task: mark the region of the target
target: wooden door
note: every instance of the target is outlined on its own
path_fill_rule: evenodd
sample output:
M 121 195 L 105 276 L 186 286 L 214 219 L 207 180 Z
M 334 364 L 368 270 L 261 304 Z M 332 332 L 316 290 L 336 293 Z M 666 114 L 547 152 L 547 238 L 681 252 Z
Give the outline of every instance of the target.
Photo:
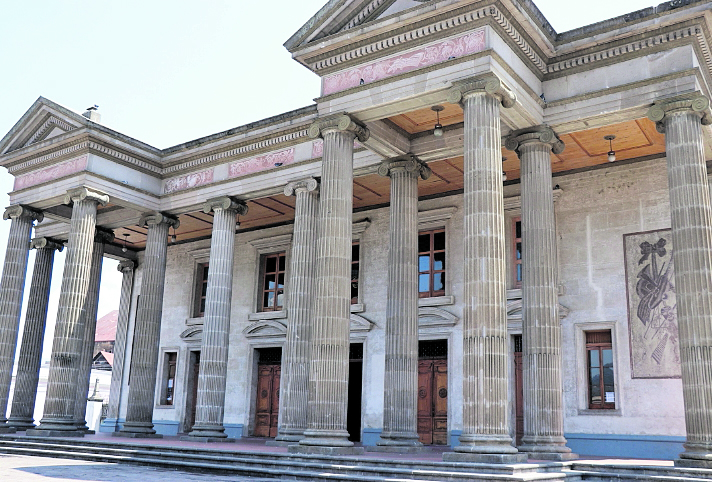
M 420 359 L 419 364 L 418 405 L 418 434 L 422 443 L 428 445 L 447 445 L 447 363 L 447 359 Z
M 278 425 L 279 395 L 279 389 L 281 369 L 281 365 L 258 365 L 258 376 L 257 391 L 256 414 L 254 436 L 259 437 L 276 437 Z
M 190 386 L 191 392 L 189 402 L 189 420 L 188 431 L 192 430 L 195 423 L 196 416 L 197 400 L 198 384 L 200 368 L 200 351 L 191 352 L 190 361 L 191 359 Z
M 515 349 L 514 353 L 515 375 L 515 445 L 517 446 L 521 445 L 524 430 L 523 423 L 524 418 L 523 413 L 523 372 L 521 340 L 521 335 L 515 335 Z

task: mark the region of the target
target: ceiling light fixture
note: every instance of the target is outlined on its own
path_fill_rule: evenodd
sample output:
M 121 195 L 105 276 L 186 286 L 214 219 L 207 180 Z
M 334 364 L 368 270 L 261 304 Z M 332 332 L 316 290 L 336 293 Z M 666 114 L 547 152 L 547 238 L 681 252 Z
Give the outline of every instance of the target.
M 239 214 L 238 213 L 237 220 L 235 226 L 235 231 L 239 230 L 241 225 L 240 220 Z
M 171 243 L 175 243 L 177 239 L 175 228 L 175 226 L 173 226 L 173 235 L 171 237 Z
M 128 239 L 129 235 L 128 233 L 124 233 L 123 235 L 125 239 L 124 240 L 124 244 L 121 250 L 122 250 L 123 253 L 125 253 L 128 251 L 127 246 Z
M 612 147 L 612 141 L 617 137 L 614 135 L 607 135 L 603 138 L 609 141 L 609 147 L 610 149 L 608 153 L 607 152 L 609 162 L 613 162 L 616 161 L 616 154 Z
M 503 168 L 502 175 L 502 181 L 506 181 L 507 180 L 507 176 L 506 171 L 505 172 Z M 504 157 L 502 159 L 502 163 L 504 163 L 507 159 L 508 158 Z
M 432 111 L 436 112 L 437 120 L 435 126 L 434 125 L 433 135 L 437 137 L 441 137 L 443 134 L 443 127 L 440 123 L 439 117 L 439 113 L 444 110 L 444 107 L 440 105 L 430 107 Z

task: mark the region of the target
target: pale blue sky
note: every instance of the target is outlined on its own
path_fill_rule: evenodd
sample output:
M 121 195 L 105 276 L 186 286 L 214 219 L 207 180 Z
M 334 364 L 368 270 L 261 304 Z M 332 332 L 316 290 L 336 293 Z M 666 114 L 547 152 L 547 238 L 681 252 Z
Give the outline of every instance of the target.
M 38 0 L 30 2 L 3 0 L 0 16 L 0 138 L 8 131 L 40 95 L 80 113 L 88 106 L 98 104 L 104 125 L 159 148 L 163 148 L 311 104 L 319 94 L 318 77 L 291 59 L 282 44 L 324 4 L 327 0 L 180 0 L 164 1 Z M 561 32 L 651 6 L 650 0 L 609 0 L 589 1 L 534 0 L 556 30 Z M 99 311 L 100 316 L 118 307 L 120 279 L 115 262 L 107 259 L 104 264 Z M 46 341 L 51 340 L 56 313 L 64 254 L 57 256 L 53 278 Z M 0 207 L 8 206 L 13 177 L 0 169 Z M 9 222 L 0 223 L 0 257 L 4 256 Z M 46 343 L 44 357 L 48 359 L 51 343 Z M 26 297 L 31 277 L 31 268 L 27 280 Z

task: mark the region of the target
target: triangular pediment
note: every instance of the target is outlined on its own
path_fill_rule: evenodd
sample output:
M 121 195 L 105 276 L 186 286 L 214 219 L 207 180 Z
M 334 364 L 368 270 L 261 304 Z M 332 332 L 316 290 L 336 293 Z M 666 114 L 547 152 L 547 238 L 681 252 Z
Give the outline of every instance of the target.
M 40 97 L 7 134 L 0 142 L 0 156 L 31 145 L 40 143 L 49 139 L 66 134 L 89 124 L 89 120 L 82 116 L 44 98 Z
M 331 0 L 323 7 L 298 31 L 283 45 L 290 51 L 308 43 L 345 31 L 355 28 L 383 17 L 427 3 L 434 0 Z

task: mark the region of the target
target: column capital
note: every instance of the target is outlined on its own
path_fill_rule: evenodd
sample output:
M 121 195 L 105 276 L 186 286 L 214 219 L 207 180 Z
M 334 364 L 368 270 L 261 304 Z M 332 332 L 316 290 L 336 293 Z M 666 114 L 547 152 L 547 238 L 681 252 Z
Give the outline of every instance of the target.
M 219 197 L 209 199 L 203 204 L 202 211 L 207 214 L 217 209 L 228 210 L 235 210 L 237 214 L 244 215 L 248 213 L 248 207 L 244 202 L 228 196 Z
M 123 260 L 121 261 L 120 261 L 117 267 L 117 271 L 121 272 L 122 273 L 126 273 L 134 270 L 136 266 L 136 262 L 132 260 Z
M 64 246 L 63 242 L 52 238 L 44 237 L 39 237 L 31 240 L 31 249 L 50 249 L 57 250 L 61 252 L 63 250 Z
M 427 165 L 427 164 L 411 153 L 383 160 L 378 168 L 378 174 L 381 176 L 390 176 L 392 171 L 397 170 L 403 170 L 414 174 L 424 180 L 427 180 L 430 176 L 432 171 Z
M 299 191 L 315 192 L 319 192 L 319 182 L 313 177 L 303 179 L 299 180 L 290 182 L 285 186 L 284 191 L 284 196 L 289 196 L 296 195 Z
M 347 114 L 337 114 L 320 118 L 310 125 L 308 132 L 309 137 L 313 139 L 323 137 L 326 131 L 334 130 L 344 132 L 352 132 L 361 143 L 367 141 L 370 136 L 370 132 L 367 128 Z
M 114 240 L 114 231 L 106 229 L 97 227 L 95 230 L 94 242 L 109 243 Z
M 697 93 L 692 93 L 656 102 L 647 112 L 647 117 L 651 120 L 656 123 L 656 129 L 661 133 L 665 133 L 665 128 L 664 123 L 667 117 L 671 114 L 687 112 L 693 112 L 699 115 L 701 124 L 706 125 L 712 124 L 712 111 L 710 111 L 710 100 L 704 95 Z
M 504 145 L 508 150 L 515 151 L 519 156 L 520 146 L 531 143 L 539 143 L 549 145 L 551 150 L 554 154 L 559 154 L 564 151 L 565 145 L 554 131 L 549 126 L 543 125 L 516 130 L 510 133 L 505 139 Z
M 18 204 L 16 205 L 12 205 L 6 208 L 3 215 L 3 220 L 14 219 L 24 217 L 28 217 L 39 222 L 43 220 L 44 216 L 42 212 L 29 207 L 22 205 Z
M 153 225 L 166 224 L 170 227 L 177 229 L 180 225 L 179 220 L 174 216 L 159 212 L 147 212 L 142 215 L 138 224 L 139 226 L 144 227 Z
M 483 93 L 493 96 L 499 100 L 504 108 L 510 108 L 514 106 L 516 102 L 516 95 L 495 76 L 487 76 L 483 77 L 475 77 L 459 81 L 453 82 L 453 86 L 448 95 L 448 102 L 455 104 L 462 104 L 465 98 L 470 95 Z
M 84 187 L 68 190 L 64 197 L 64 204 L 71 204 L 75 202 L 87 200 L 88 199 L 104 206 L 109 203 L 109 196 L 94 190 Z

